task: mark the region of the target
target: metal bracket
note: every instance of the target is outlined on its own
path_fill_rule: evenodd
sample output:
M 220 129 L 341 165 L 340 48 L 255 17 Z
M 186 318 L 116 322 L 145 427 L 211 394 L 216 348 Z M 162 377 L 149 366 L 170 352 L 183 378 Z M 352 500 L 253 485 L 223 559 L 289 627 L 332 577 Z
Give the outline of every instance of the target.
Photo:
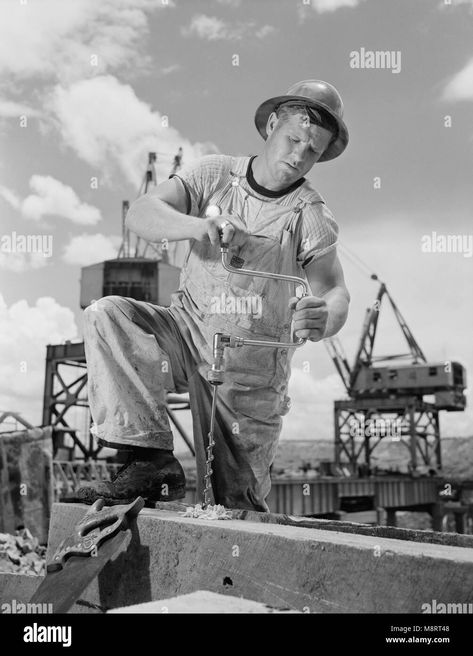
M 90 508 L 74 529 L 74 534 L 64 539 L 58 546 L 52 560 L 47 566 L 47 572 L 53 572 L 63 568 L 67 559 L 72 556 L 81 556 L 85 557 L 97 555 L 97 551 L 102 542 L 116 534 L 119 530 L 128 528 L 129 520 L 137 516 L 144 506 L 144 501 L 142 497 L 137 497 L 134 501 L 126 505 L 105 506 L 105 499 L 98 499 Z

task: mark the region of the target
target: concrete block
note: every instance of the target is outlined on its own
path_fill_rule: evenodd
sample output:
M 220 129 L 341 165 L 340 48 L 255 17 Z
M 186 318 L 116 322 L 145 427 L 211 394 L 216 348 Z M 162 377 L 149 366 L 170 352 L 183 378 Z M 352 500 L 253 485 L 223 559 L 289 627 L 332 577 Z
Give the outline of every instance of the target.
M 30 600 L 37 588 L 43 580 L 43 576 L 34 576 L 11 573 L 0 573 L 0 614 L 6 611 L 1 607 L 5 604 L 17 604 L 26 603 Z
M 473 535 L 460 534 L 427 530 L 410 529 L 387 526 L 365 524 L 353 521 L 331 520 L 278 513 L 267 513 L 248 510 L 241 510 L 236 509 L 231 510 L 232 518 L 242 520 L 274 524 L 288 525 L 306 528 L 314 528 L 329 531 L 344 532 L 383 538 L 390 538 L 394 539 L 462 547 L 473 547 Z M 186 504 L 179 502 L 156 502 L 156 509 L 163 510 L 172 510 L 178 512 L 186 510 Z M 345 513 L 346 518 L 352 517 L 354 513 Z
M 402 613 L 421 613 L 423 604 L 436 599 L 438 603 L 473 603 L 473 549 L 316 529 L 237 520 L 215 521 L 184 518 L 174 511 L 144 509 L 121 551 L 82 595 L 81 607 L 108 609 L 164 599 L 201 590 L 253 600 L 277 608 L 288 608 L 305 612 Z M 78 504 L 53 504 L 48 557 L 84 514 L 88 507 Z
M 278 610 L 264 604 L 246 599 L 216 593 L 204 590 L 199 591 L 167 599 L 124 607 L 108 611 L 109 613 L 156 614 L 183 614 L 236 613 L 293 613 L 297 611 L 288 610 Z

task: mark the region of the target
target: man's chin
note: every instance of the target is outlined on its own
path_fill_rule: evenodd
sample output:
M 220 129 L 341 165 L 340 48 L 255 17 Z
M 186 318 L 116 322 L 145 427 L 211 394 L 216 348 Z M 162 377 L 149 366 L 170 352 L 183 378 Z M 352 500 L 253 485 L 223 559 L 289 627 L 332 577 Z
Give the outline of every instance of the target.
M 301 177 L 295 169 L 282 165 L 281 169 L 280 169 L 278 177 L 278 181 L 285 186 L 289 186 L 296 181 Z

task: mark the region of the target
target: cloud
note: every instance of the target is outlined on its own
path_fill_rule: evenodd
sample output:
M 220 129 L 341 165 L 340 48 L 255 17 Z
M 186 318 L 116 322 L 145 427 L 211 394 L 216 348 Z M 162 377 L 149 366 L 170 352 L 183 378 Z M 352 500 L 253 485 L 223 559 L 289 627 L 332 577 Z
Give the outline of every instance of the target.
M 65 263 L 73 265 L 85 266 L 117 257 L 118 250 L 121 240 L 121 236 L 106 236 L 100 233 L 95 234 L 83 234 L 78 236 L 74 236 L 65 247 L 62 259 Z
M 264 25 L 256 31 L 255 36 L 256 38 L 261 39 L 265 38 L 267 36 L 276 32 L 277 31 L 275 27 L 270 25 L 265 24 L 267 25 Z
M 15 252 L 9 253 L 0 251 L 0 270 L 4 270 L 16 273 L 20 273 L 34 269 L 42 268 L 47 265 L 48 261 L 42 253 L 29 253 Z
M 289 413 L 283 417 L 283 427 L 281 435 L 281 439 L 289 440 L 294 439 L 321 439 L 328 440 L 333 439 L 334 434 L 333 417 L 333 403 L 335 399 L 344 398 L 346 393 L 338 374 L 331 374 L 321 379 L 317 379 L 303 369 L 293 365 L 288 394 L 292 402 Z M 324 348 L 319 344 L 317 348 Z
M 0 100 L 0 116 L 6 118 L 17 118 L 23 115 L 30 117 L 36 117 L 42 115 L 40 111 L 36 110 L 25 104 L 13 101 L 7 100 Z
M 443 99 L 449 101 L 473 100 L 473 60 L 472 58 L 464 68 L 452 77 L 445 87 L 443 94 Z
M 132 87 L 121 83 L 114 76 L 98 76 L 91 79 L 76 82 L 67 87 L 56 86 L 47 103 L 48 108 L 53 112 L 57 127 L 65 144 L 74 150 L 79 158 L 96 168 L 100 168 L 104 175 L 110 179 L 117 166 L 127 180 L 136 187 L 141 183 L 144 163 L 148 152 L 158 152 L 157 173 L 160 178 L 169 176 L 173 158 L 179 147 L 183 147 L 185 163 L 190 163 L 205 154 L 219 151 L 214 144 L 198 143 L 192 144 L 174 128 L 167 127 L 163 116 L 137 97 Z
M 331 12 L 335 11 L 340 8 L 347 7 L 353 8 L 359 5 L 363 0 L 312 0 L 311 4 L 314 10 L 316 10 L 318 13 Z
M 149 30 L 147 14 L 173 5 L 164 3 L 160 0 L 87 0 L 67 2 L 63 0 L 41 0 L 41 2 L 9 2 L 8 11 L 3 11 L 0 26 L 0 72 L 4 78 L 9 75 L 22 79 L 32 78 L 71 80 L 96 73 L 131 68 L 138 62 L 142 65 L 147 62 L 143 52 L 143 45 Z M 97 64 L 92 58 L 97 55 Z
M 77 224 L 93 225 L 102 219 L 100 209 L 85 203 L 81 203 L 75 191 L 70 187 L 50 176 L 33 175 L 30 180 L 30 187 L 34 193 L 29 195 L 22 201 L 10 190 L 4 187 L 0 187 L 0 194 L 11 206 L 20 211 L 25 218 L 39 221 L 45 216 L 59 216 Z
M 21 199 L 11 190 L 3 186 L 0 186 L 0 196 L 11 206 L 15 209 L 19 210 L 21 207 Z
M 222 20 L 215 17 L 211 17 L 204 15 L 193 16 L 190 24 L 187 28 L 183 28 L 183 36 L 190 36 L 194 34 L 200 38 L 211 40 L 221 40 L 227 38 L 228 28 L 226 23 Z
M 48 297 L 38 298 L 35 305 L 30 306 L 26 300 L 19 300 L 9 307 L 0 293 L 0 409 L 18 411 L 26 418 L 35 423 L 40 424 L 46 349 L 46 344 L 62 342 L 66 339 L 77 339 L 77 332 L 73 311 L 58 304 L 54 298 Z
M 448 4 L 444 1 L 446 0 L 441 0 L 438 5 L 439 10 L 444 10 L 446 11 L 451 10 L 452 6 L 468 5 L 473 11 L 473 0 L 451 0 Z
M 333 12 L 341 8 L 354 8 L 366 0 L 311 0 L 311 5 L 298 4 L 298 9 L 299 19 L 302 21 L 312 14 L 311 9 L 319 14 Z
M 182 34 L 187 37 L 194 36 L 211 41 L 224 40 L 240 40 L 246 37 L 262 39 L 271 34 L 277 31 L 273 26 L 265 25 L 259 27 L 253 22 L 239 23 L 231 24 L 220 19 L 214 16 L 208 16 L 204 14 L 200 14 L 193 17 L 189 25 L 181 30 Z
M 160 73 L 165 76 L 178 71 L 182 69 L 182 65 L 175 63 L 177 64 L 172 64 L 161 69 Z

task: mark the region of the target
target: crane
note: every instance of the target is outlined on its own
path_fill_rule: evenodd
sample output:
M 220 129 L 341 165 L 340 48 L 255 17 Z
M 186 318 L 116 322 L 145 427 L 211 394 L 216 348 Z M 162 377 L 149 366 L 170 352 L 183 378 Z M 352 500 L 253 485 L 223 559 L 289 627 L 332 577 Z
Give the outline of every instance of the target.
M 464 390 L 466 386 L 466 371 L 459 362 L 429 362 L 386 286 L 361 260 L 343 245 L 340 250 L 362 268 L 379 286 L 375 301 L 366 311 L 359 342 L 353 364 L 349 363 L 340 339 L 335 337 L 324 340 L 324 344 L 344 385 L 349 399 L 335 401 L 335 460 L 337 465 L 349 464 L 353 471 L 357 469 L 362 458 L 365 468 L 369 470 L 371 453 L 383 437 L 391 437 L 403 442 L 408 448 L 411 456 L 410 467 L 413 472 L 417 469 L 420 461 L 427 467 L 441 468 L 440 438 L 438 410 L 463 411 L 466 405 Z M 383 299 L 387 299 L 407 344 L 408 352 L 374 356 L 374 350 Z M 434 401 L 427 401 L 426 396 L 434 397 Z M 394 434 L 391 427 L 397 427 Z

